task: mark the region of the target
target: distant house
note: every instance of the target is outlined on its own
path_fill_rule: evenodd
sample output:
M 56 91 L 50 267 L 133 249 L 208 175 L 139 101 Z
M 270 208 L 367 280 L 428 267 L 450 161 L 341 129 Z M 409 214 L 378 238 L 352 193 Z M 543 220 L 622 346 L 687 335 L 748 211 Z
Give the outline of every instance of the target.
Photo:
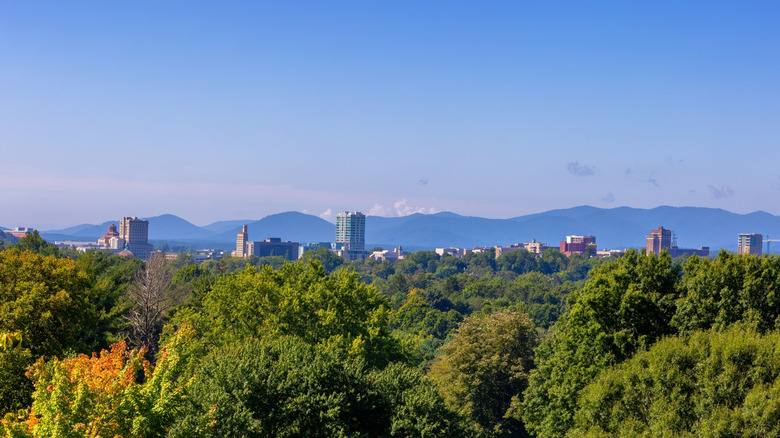
M 439 256 L 449 255 L 460 258 L 466 255 L 466 254 L 472 250 L 452 247 L 446 248 L 436 248 L 435 251 Z
M 512 245 L 506 246 L 495 246 L 495 257 L 497 258 L 504 254 L 514 251 L 523 250 L 539 255 L 545 250 L 549 248 L 548 244 L 537 242 L 534 238 L 532 242 L 524 243 L 517 243 Z
M 591 235 L 582 236 L 574 235 L 566 236 L 566 241 L 560 241 L 560 247 L 559 245 L 560 252 L 570 257 L 573 254 L 586 254 L 589 246 L 593 248 L 594 252 L 596 248 L 596 237 Z
M 27 233 L 32 233 L 36 230 L 35 229 L 26 227 L 17 227 L 12 229 L 6 230 L 4 230 L 5 233 L 13 236 L 20 239 L 26 236 Z
M 393 262 L 404 259 L 404 255 L 403 251 L 401 247 L 398 247 L 391 251 L 389 250 L 374 251 L 368 256 L 379 261 L 388 261 Z

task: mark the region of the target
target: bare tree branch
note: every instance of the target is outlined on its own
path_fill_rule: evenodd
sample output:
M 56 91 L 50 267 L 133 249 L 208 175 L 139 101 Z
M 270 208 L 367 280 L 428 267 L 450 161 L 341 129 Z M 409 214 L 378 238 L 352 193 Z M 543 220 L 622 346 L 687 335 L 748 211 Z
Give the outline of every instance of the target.
M 146 346 L 151 354 L 157 353 L 159 347 L 158 343 L 163 324 L 168 311 L 180 303 L 185 297 L 186 292 L 183 288 L 171 286 L 174 274 L 168 268 L 168 264 L 163 253 L 154 253 L 136 273 L 134 282 L 128 290 L 128 297 L 134 304 L 126 316 L 131 325 L 129 336 L 131 342 L 136 346 Z

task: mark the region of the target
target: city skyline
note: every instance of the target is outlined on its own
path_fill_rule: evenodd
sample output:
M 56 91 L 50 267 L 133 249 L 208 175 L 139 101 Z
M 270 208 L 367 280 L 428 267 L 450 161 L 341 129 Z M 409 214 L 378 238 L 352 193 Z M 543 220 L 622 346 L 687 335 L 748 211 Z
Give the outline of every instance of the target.
M 355 214 L 359 219 L 360 225 L 351 227 L 342 220 L 342 231 L 338 223 L 328 222 L 317 216 L 294 212 L 277 213 L 258 220 L 227 220 L 201 227 L 183 218 L 168 214 L 141 219 L 148 224 L 148 238 L 157 242 L 185 242 L 189 245 L 227 245 L 241 252 L 258 253 L 257 242 L 242 241 L 242 227 L 254 230 L 260 236 L 283 238 L 287 241 L 308 243 L 333 242 L 335 229 L 336 245 L 328 247 L 335 251 L 353 232 L 360 236 L 366 231 L 365 237 L 356 237 L 355 243 L 366 242 L 364 248 L 376 246 L 410 248 L 508 246 L 513 247 L 519 242 L 537 242 L 542 246 L 526 248 L 538 252 L 548 246 L 555 246 L 564 237 L 573 244 L 581 241 L 587 244 L 581 248 L 559 246 L 560 252 L 581 250 L 598 239 L 598 250 L 634 247 L 651 248 L 638 240 L 662 224 L 665 231 L 672 229 L 671 240 L 665 245 L 677 253 L 725 248 L 731 251 L 739 251 L 735 235 L 743 236 L 745 231 L 760 232 L 769 253 L 770 242 L 779 242 L 776 237 L 780 235 L 780 217 L 764 213 L 741 215 L 719 209 L 688 207 L 660 207 L 648 210 L 627 207 L 611 209 L 583 206 L 507 219 L 492 219 L 446 213 L 392 218 Z M 39 230 L 44 240 L 65 242 L 82 242 L 98 239 L 102 246 L 120 247 L 119 241 L 115 246 L 112 236 L 120 237 L 122 227 L 113 220 L 98 224 L 83 224 L 63 230 Z M 339 217 L 352 214 L 341 211 Z M 11 229 L 11 234 L 20 234 Z
M 285 211 L 300 211 L 335 221 L 336 212 L 346 210 L 387 217 L 446 211 L 490 218 L 505 218 L 576 206 L 652 208 L 663 205 L 720 208 L 740 214 L 761 210 L 780 216 L 780 126 L 775 121 L 780 105 L 780 61 L 773 54 L 780 41 L 780 30 L 775 23 L 780 7 L 774 2 L 683 4 L 664 2 L 643 5 L 602 2 L 549 4 L 486 2 L 465 5 L 442 2 L 345 2 L 339 6 L 298 2 L 217 5 L 68 3 L 44 1 L 0 4 L 0 124 L 0 226 L 54 229 L 131 215 L 147 218 L 169 212 L 202 225 L 225 219 L 251 219 Z

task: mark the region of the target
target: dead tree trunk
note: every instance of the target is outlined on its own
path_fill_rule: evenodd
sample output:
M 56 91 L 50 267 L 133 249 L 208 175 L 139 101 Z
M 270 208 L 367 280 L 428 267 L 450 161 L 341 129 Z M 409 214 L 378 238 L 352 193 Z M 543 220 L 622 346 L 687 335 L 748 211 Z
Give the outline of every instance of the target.
M 128 290 L 128 297 L 133 304 L 126 318 L 131 324 L 129 335 L 131 343 L 135 346 L 148 348 L 151 357 L 160 349 L 158 344 L 165 317 L 169 310 L 181 302 L 183 297 L 182 289 L 172 286 L 173 273 L 169 270 L 164 255 L 160 253 L 154 253 L 136 273 L 134 282 Z

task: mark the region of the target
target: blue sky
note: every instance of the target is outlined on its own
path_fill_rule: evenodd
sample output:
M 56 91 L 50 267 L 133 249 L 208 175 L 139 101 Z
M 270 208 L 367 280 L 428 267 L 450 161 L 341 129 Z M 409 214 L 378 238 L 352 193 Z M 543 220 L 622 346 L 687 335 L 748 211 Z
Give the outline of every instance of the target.
M 290 209 L 328 217 L 343 209 L 387 216 L 446 211 L 500 219 L 585 204 L 608 208 L 622 206 L 649 208 L 661 205 L 717 207 L 740 213 L 762 210 L 780 215 L 780 27 L 778 2 L 576 2 L 339 1 L 335 2 L 162 2 L 33 1 L 0 3 L 0 225 L 51 228 L 171 212 L 199 225 L 227 219 L 255 219 Z

